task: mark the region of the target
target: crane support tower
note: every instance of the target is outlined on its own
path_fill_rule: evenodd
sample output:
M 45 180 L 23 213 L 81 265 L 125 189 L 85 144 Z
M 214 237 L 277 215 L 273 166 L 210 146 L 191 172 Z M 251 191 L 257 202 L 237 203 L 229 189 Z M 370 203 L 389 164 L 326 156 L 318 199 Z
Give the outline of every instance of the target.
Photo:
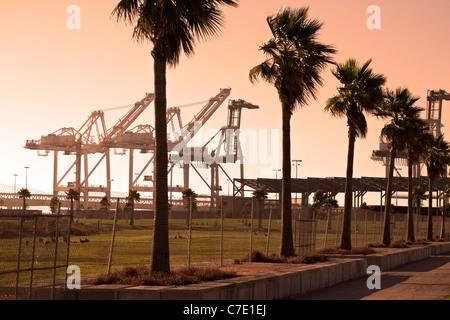
M 427 98 L 426 119 L 429 123 L 430 131 L 436 136 L 442 135 L 442 128 L 445 126 L 442 122 L 442 109 L 444 100 L 450 100 L 450 94 L 444 90 L 427 90 Z M 372 160 L 380 162 L 386 166 L 386 178 L 387 176 L 390 145 L 381 141 L 379 150 L 373 150 L 371 158 Z M 396 165 L 398 166 L 402 165 L 407 166 L 407 153 L 404 151 L 398 153 L 396 159 Z M 422 163 L 414 164 L 413 173 L 414 177 L 420 177 Z M 400 176 L 398 170 L 397 172 Z
M 444 90 L 441 89 L 436 91 L 432 90 L 428 90 L 427 99 L 427 119 L 429 123 L 431 131 L 437 136 L 442 134 L 441 128 L 445 125 L 442 124 L 442 108 L 444 100 L 450 100 L 450 93 L 448 93 Z

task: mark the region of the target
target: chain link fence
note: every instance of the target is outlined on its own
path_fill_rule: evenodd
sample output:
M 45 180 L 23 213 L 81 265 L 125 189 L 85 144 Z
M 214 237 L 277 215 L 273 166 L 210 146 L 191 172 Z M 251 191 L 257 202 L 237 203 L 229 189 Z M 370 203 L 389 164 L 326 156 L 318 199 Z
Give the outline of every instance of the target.
M 53 297 L 53 290 L 59 279 L 65 279 L 69 260 L 71 220 L 69 214 L 45 215 L 36 211 L 20 211 L 9 210 L 0 212 L 0 292 L 0 296 L 18 299 L 32 299 L 33 287 L 37 284 L 45 284 L 51 286 L 51 297 Z
M 106 273 L 127 266 L 150 265 L 153 229 L 153 217 L 150 211 L 136 210 L 131 220 L 131 212 L 120 206 L 113 205 L 107 210 L 76 212 L 72 223 L 67 214 L 55 215 L 29 214 L 23 216 L 0 215 L 0 295 L 10 295 L 28 298 L 32 296 L 32 288 L 37 283 L 45 282 L 50 284 L 67 279 L 66 269 L 69 263 L 80 268 L 82 278 Z M 281 220 L 278 201 L 260 201 L 256 199 L 224 197 L 219 199 L 217 209 L 207 211 L 205 205 L 190 215 L 188 208 L 171 208 L 169 215 L 169 248 L 172 267 L 207 262 L 220 266 L 224 261 L 244 258 L 249 252 L 257 250 L 267 254 L 280 252 Z M 297 254 L 306 254 L 324 247 L 339 246 L 341 241 L 343 209 L 314 211 L 309 207 L 293 207 L 294 242 Z M 383 228 L 384 212 L 358 209 L 352 212 L 352 245 L 356 247 L 380 242 Z M 406 214 L 394 213 L 391 218 L 391 235 L 393 241 L 406 238 Z M 426 238 L 427 215 L 414 215 L 416 239 Z M 433 229 L 436 235 L 440 229 L 441 218 L 435 215 Z M 446 229 L 450 231 L 448 218 Z M 68 229 L 71 235 L 68 242 Z

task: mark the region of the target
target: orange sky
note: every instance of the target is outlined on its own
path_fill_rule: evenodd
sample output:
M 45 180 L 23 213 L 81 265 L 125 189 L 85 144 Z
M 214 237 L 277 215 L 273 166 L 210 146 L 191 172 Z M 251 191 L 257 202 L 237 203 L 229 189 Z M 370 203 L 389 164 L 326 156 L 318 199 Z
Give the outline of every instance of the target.
M 110 14 L 117 0 L 88 1 L 84 0 L 48 0 L 36 1 L 0 1 L 0 100 L 1 110 L 0 131 L 2 154 L 0 161 L 0 183 L 14 185 L 14 173 L 18 173 L 17 186 L 25 186 L 25 166 L 29 166 L 28 188 L 52 192 L 52 157 L 38 157 L 35 152 L 23 148 L 27 139 L 35 139 L 64 127 L 80 127 L 93 110 L 132 104 L 153 90 L 152 62 L 149 44 L 138 44 L 131 39 L 132 28 L 110 18 Z M 450 89 L 450 43 L 448 39 L 450 24 L 447 16 L 450 11 L 449 0 L 409 1 L 322 0 L 312 1 L 242 0 L 239 8 L 225 8 L 225 24 L 220 37 L 197 45 L 196 55 L 188 59 L 183 57 L 179 66 L 168 72 L 168 103 L 172 106 L 206 100 L 218 93 L 220 88 L 232 87 L 231 99 L 243 99 L 260 106 L 260 110 L 244 110 L 242 128 L 249 129 L 281 130 L 280 104 L 274 88 L 261 82 L 253 86 L 248 80 L 248 69 L 264 60 L 257 47 L 270 37 L 265 18 L 282 6 L 310 6 L 310 16 L 325 23 L 319 38 L 322 42 L 334 45 L 338 52 L 335 60 L 342 62 L 351 56 L 363 62 L 372 57 L 374 71 L 385 74 L 388 80 L 387 87 L 407 86 L 415 95 L 421 96 L 419 105 L 425 107 L 427 90 Z M 347 129 L 344 120 L 334 119 L 323 111 L 324 102 L 335 92 L 337 83 L 328 68 L 323 74 L 325 83 L 316 101 L 295 113 L 292 119 L 292 159 L 302 159 L 298 177 L 345 176 L 347 145 Z M 378 138 L 383 122 L 370 117 L 368 138 L 357 141 L 354 176 L 384 176 L 384 167 L 370 160 L 371 151 L 378 148 Z M 113 156 L 113 190 L 127 191 L 127 157 Z M 377 4 L 381 9 L 381 30 L 369 30 L 366 26 L 367 6 Z M 65 10 L 71 5 L 78 5 L 81 10 L 81 30 L 70 30 L 65 26 L 69 15 Z M 246 167 L 246 177 L 274 177 L 273 168 L 267 165 L 250 165 Z M 226 104 L 210 119 L 209 128 L 219 128 L 226 124 Z M 135 124 L 153 123 L 151 106 Z M 199 107 L 184 109 L 184 122 L 189 120 Z M 118 113 L 107 114 L 108 125 L 112 125 L 122 115 Z M 448 124 L 450 101 L 444 104 L 444 124 Z M 232 177 L 238 177 L 238 166 L 226 165 Z M 70 160 L 60 160 L 61 165 L 67 165 Z M 205 192 L 204 186 L 199 184 L 197 190 Z M 223 189 L 227 191 L 227 182 L 223 179 Z M 279 151 L 271 155 L 279 158 Z

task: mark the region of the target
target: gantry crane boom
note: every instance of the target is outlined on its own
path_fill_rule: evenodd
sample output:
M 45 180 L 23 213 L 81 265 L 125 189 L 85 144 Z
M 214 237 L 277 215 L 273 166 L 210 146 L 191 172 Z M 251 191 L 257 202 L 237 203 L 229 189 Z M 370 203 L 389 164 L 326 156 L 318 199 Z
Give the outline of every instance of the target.
M 200 124 L 202 126 L 207 122 L 214 113 L 226 99 L 231 93 L 230 87 L 225 89 L 221 89 L 219 93 L 215 97 L 211 98 L 205 106 L 196 114 L 192 120 L 183 127 L 183 133 L 185 137 L 185 144 L 194 136 L 195 126 L 196 124 Z
M 148 106 L 148 105 L 154 101 L 154 93 L 148 93 L 145 98 L 140 101 L 136 102 L 134 106 L 112 127 L 110 128 L 102 138 L 102 142 L 111 142 L 120 135 L 124 133 L 130 126 L 142 113 Z

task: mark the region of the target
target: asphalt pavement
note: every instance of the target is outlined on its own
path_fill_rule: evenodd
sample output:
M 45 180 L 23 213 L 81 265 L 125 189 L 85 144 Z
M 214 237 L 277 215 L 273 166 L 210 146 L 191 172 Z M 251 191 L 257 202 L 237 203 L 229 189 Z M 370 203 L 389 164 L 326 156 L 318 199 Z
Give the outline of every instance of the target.
M 294 297 L 291 300 L 450 300 L 450 254 L 435 256 L 390 270 L 385 271 L 381 270 L 380 281 L 380 288 L 369 289 L 367 284 L 368 280 L 372 284 L 376 282 L 369 279 L 370 275 L 364 276 L 307 294 Z

